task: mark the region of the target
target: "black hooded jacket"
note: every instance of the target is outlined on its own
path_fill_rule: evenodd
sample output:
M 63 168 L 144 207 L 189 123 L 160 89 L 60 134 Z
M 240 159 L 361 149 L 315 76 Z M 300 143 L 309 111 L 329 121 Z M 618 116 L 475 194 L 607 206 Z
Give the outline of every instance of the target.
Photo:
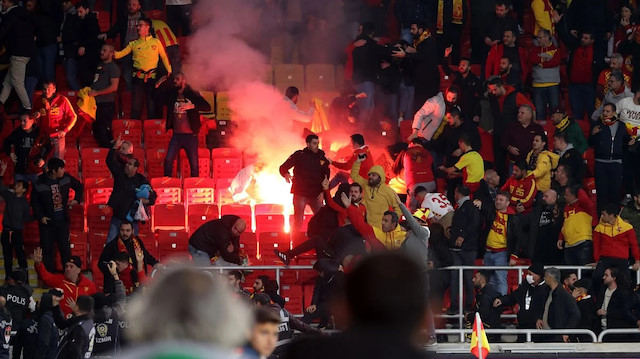
M 211 258 L 220 255 L 224 261 L 240 265 L 239 248 L 239 236 L 234 236 L 231 231 L 232 227 L 240 217 L 233 215 L 224 215 L 222 218 L 210 221 L 204 224 L 193 233 L 189 240 L 189 244 L 196 249 L 206 252 Z M 234 248 L 233 252 L 228 252 L 227 248 L 231 243 Z

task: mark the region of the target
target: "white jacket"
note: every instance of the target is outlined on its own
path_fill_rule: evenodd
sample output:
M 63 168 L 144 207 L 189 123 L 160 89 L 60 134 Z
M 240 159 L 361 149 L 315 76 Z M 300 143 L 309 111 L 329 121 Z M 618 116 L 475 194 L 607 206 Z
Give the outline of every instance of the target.
M 430 141 L 440 126 L 445 116 L 446 106 L 443 93 L 439 92 L 436 96 L 429 98 L 420 109 L 416 112 L 411 129 L 418 130 L 418 135 Z

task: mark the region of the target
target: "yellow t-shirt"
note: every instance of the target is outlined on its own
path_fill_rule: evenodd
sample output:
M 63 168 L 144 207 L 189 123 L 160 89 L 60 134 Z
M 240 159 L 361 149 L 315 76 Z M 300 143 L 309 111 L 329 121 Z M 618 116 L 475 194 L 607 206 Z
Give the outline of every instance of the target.
M 114 55 L 115 59 L 119 59 L 131 53 L 132 53 L 133 64 L 134 70 L 148 71 L 157 68 L 159 59 L 161 60 L 167 71 L 171 73 L 172 69 L 164 48 L 159 39 L 148 36 L 130 42 L 125 48 L 120 51 L 116 51 Z
M 489 233 L 487 238 L 486 247 L 492 250 L 498 250 L 507 248 L 507 227 L 508 213 L 496 212 L 496 216 Z
M 478 152 L 474 151 L 469 151 L 463 155 L 455 165 L 455 169 L 456 168 L 463 171 L 463 181 L 465 184 L 472 183 L 477 183 L 484 178 L 484 162 L 482 156 Z

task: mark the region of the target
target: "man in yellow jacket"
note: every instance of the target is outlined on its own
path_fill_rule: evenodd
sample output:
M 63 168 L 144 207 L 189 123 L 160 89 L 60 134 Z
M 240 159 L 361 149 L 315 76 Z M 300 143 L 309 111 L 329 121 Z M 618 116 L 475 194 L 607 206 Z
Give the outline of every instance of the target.
M 407 233 L 399 224 L 400 217 L 393 211 L 385 211 L 380 221 L 376 227 L 365 222 L 357 207 L 352 205 L 350 198 L 343 193 L 341 197 L 341 200 L 346 209 L 348 218 L 356 230 L 365 240 L 371 251 L 395 250 L 399 250 L 406 238 Z
M 543 193 L 551 188 L 551 173 L 553 168 L 557 167 L 559 159 L 559 155 L 547 150 L 547 138 L 540 134 L 534 135 L 532 150 L 528 154 L 526 159 L 528 172 L 527 175 L 533 174 L 535 178 L 536 187 L 539 192 Z
M 152 93 L 155 87 L 157 82 L 162 82 L 164 78 L 158 81 L 156 74 L 159 61 L 160 59 L 168 73 L 165 78 L 170 76 L 172 72 L 172 68 L 170 64 L 163 45 L 159 40 L 151 35 L 151 20 L 147 18 L 140 18 L 137 25 L 138 39 L 130 42 L 125 48 L 114 53 L 114 58 L 117 60 L 126 56 L 131 53 L 133 60 L 132 104 L 131 114 L 131 118 L 136 119 L 140 119 L 142 112 L 143 104 L 146 96 L 147 104 L 147 118 L 152 119 L 157 119 L 162 117 L 162 109 L 160 105 L 156 106 Z
M 368 173 L 368 179 L 363 178 L 359 173 L 361 165 L 365 158 L 359 158 L 354 163 L 351 170 L 351 177 L 353 181 L 361 185 L 363 189 L 363 202 L 367 210 L 366 220 L 369 225 L 379 228 L 381 227 L 382 219 L 385 212 L 391 209 L 400 217 L 402 213 L 395 199 L 395 192 L 385 183 L 386 179 L 384 169 L 378 165 L 372 166 Z

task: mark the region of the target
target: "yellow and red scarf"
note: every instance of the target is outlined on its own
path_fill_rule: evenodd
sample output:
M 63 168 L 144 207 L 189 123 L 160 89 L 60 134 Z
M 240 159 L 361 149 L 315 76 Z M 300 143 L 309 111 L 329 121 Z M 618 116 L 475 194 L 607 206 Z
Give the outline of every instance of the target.
M 431 37 L 431 33 L 429 30 L 425 29 L 418 39 L 419 40 L 414 40 L 414 48 L 417 48 L 418 45 L 425 40 L 430 37 Z
M 453 24 L 457 24 L 461 25 L 463 22 L 463 0 L 453 0 L 452 21 Z M 444 0 L 439 0 L 438 2 L 436 30 L 437 34 L 443 34 L 444 30 Z

